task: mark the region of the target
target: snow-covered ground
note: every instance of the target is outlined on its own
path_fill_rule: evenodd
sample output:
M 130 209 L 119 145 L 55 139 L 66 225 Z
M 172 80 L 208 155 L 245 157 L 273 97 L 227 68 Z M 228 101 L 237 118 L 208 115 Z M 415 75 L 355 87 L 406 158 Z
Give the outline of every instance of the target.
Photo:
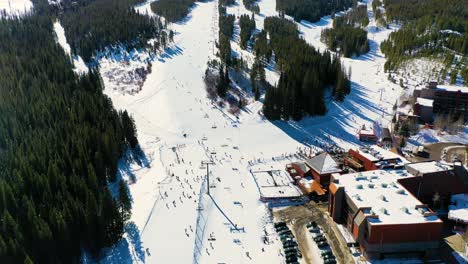
M 262 106 L 261 102 L 255 102 L 247 106 L 237 120 L 212 104 L 206 96 L 203 78 L 207 62 L 215 57 L 214 42 L 217 38 L 218 22 L 217 1 L 196 3 L 188 19 L 170 26 L 175 32 L 175 43 L 153 62 L 152 69 L 140 92 L 131 95 L 122 91 L 109 82 L 105 83 L 105 93 L 109 95 L 117 109 L 125 109 L 134 116 L 138 132 L 138 136 L 144 155 L 141 163 L 131 163 L 121 162 L 120 171 L 123 178 L 128 179 L 133 200 L 132 222 L 123 241 L 111 250 L 103 262 L 115 263 L 281 263 L 284 259 L 280 252 L 281 246 L 272 233 L 271 218 L 267 209 L 259 200 L 260 194 L 250 170 L 250 164 L 262 162 L 265 167 L 277 166 L 277 161 L 273 162 L 271 157 L 281 157 L 296 152 L 304 143 L 313 144 L 325 141 L 334 143 L 345 148 L 358 144 L 356 133 L 360 125 L 373 123 L 377 119 L 390 120 L 391 108 L 402 91 L 400 87 L 388 81 L 383 71 L 384 58 L 379 50 L 379 43 L 387 37 L 391 30 L 378 30 L 370 10 L 371 19 L 369 30 L 371 49 L 369 53 L 353 59 L 343 59 L 344 65 L 352 71 L 352 91 L 342 104 L 331 100 L 328 104 L 329 111 L 326 116 L 307 118 L 299 122 L 270 122 L 262 118 L 258 113 Z M 326 17 L 316 23 L 301 22 L 299 27 L 305 39 L 311 44 L 321 49 L 325 48 L 319 39 L 321 29 L 331 26 L 332 18 Z M 262 29 L 265 16 L 276 15 L 275 0 L 260 0 L 261 15 L 256 15 L 257 29 Z M 209 166 L 211 196 L 205 195 L 207 186 L 202 185 L 207 169 L 201 162 L 212 159 L 216 163 Z M 228 8 L 228 12 L 238 15 L 249 13 L 238 0 L 237 5 Z M 234 52 L 242 52 L 244 58 L 250 55 L 233 43 Z M 149 2 L 137 8 L 148 11 Z M 119 66 L 117 61 L 110 61 L 109 65 Z M 277 73 L 270 69 L 271 79 Z
M 0 3 L 0 17 L 4 11 L 5 13 L 6 11 L 7 16 L 11 16 L 22 15 L 27 13 L 30 12 L 33 7 L 33 3 L 29 0 L 1 0 Z
M 63 27 L 58 20 L 56 21 L 55 21 L 53 25 L 57 40 L 59 44 L 70 58 L 73 61 L 75 73 L 79 74 L 86 73 L 88 72 L 88 68 L 87 66 L 81 57 L 77 55 L 72 55 L 71 50 L 71 48 L 67 41 L 65 34 L 65 31 Z
M 461 131 L 455 134 L 450 134 L 446 132 L 442 132 L 439 130 L 427 128 L 421 128 L 418 133 L 412 136 L 408 139 L 407 144 L 403 150 L 408 152 L 412 151 L 413 147 L 420 146 L 433 143 L 440 143 L 438 142 L 448 143 L 448 142 L 468 145 L 468 126 L 465 126 Z

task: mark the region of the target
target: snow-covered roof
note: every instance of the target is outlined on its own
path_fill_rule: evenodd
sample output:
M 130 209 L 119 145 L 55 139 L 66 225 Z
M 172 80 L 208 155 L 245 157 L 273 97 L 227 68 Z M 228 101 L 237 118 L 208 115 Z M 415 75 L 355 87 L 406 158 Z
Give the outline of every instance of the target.
M 466 192 L 465 194 L 461 194 L 453 195 L 452 194 L 451 201 L 454 204 L 449 206 L 449 209 L 448 218 L 453 220 L 460 221 L 465 222 L 463 223 L 468 223 L 468 195 Z
M 310 159 L 306 159 L 305 163 L 310 167 L 320 174 L 329 174 L 334 173 L 341 172 L 341 170 L 335 161 L 328 153 L 325 152 L 321 154 L 314 157 Z
M 389 150 L 385 149 L 382 148 L 376 145 L 373 145 L 369 146 L 365 146 L 361 147 L 358 149 L 359 153 L 360 154 L 369 160 L 373 162 L 383 161 L 390 160 L 395 160 L 400 159 L 402 163 L 408 163 L 408 161 L 401 156 Z
M 334 176 L 336 187 L 343 187 L 346 194 L 358 208 L 362 208 L 363 213 L 367 216 L 378 216 L 375 218 L 368 218 L 370 225 L 389 224 L 404 224 L 434 222 L 442 221 L 417 199 L 406 190 L 403 186 L 398 183 L 399 178 L 400 179 L 412 176 L 403 170 L 375 170 L 370 171 Z
M 429 107 L 433 107 L 433 104 L 434 100 L 430 99 L 429 99 L 418 97 L 416 101 L 419 105 Z
M 447 171 L 452 169 L 450 166 L 442 164 L 442 163 L 434 161 L 430 161 L 428 162 L 420 162 L 416 163 L 408 164 L 406 166 L 410 171 L 414 171 L 416 175 L 436 172 Z
M 464 86 L 446 85 L 438 85 L 437 88 L 438 90 L 442 90 L 456 92 L 460 91 L 464 93 L 468 93 L 468 87 Z

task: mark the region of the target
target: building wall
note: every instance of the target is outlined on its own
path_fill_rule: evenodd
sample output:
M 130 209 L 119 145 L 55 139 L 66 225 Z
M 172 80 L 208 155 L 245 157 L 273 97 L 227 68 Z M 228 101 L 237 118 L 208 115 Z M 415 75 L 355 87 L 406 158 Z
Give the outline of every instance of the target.
M 437 90 L 431 89 L 422 89 L 420 90 L 419 91 L 419 96 L 416 97 L 419 97 L 429 99 L 434 99 L 435 95 L 435 91 Z
M 415 104 L 414 107 L 414 113 L 419 116 L 419 121 L 425 123 L 432 123 L 433 121 L 433 107 L 423 106 L 424 105 Z
M 437 241 L 442 238 L 442 234 L 443 224 L 441 220 L 437 222 L 418 223 L 410 224 L 379 225 L 374 225 L 368 224 L 369 232 L 368 238 L 366 238 L 367 244 L 390 244 L 401 243 L 418 242 Z
M 454 110 L 460 110 L 464 109 L 465 120 L 467 119 L 468 111 L 468 93 L 457 92 L 451 91 L 436 91 L 434 101 L 434 113 L 447 114 Z
M 341 217 L 342 217 L 342 209 L 344 201 L 344 189 L 342 188 L 338 188 L 335 184 L 331 183 L 329 187 L 329 201 L 328 210 L 331 216 L 335 222 L 339 222 Z
M 312 169 L 311 171 L 313 179 L 323 186 L 328 186 L 330 183 L 330 178 L 331 174 L 320 174 L 314 170 Z
M 375 170 L 378 169 L 376 165 L 365 157 L 358 152 L 360 151 L 357 151 L 350 149 L 349 152 L 350 155 L 356 160 L 363 165 L 365 170 L 367 171 L 371 170 Z
M 442 172 L 438 172 L 426 174 L 421 176 L 399 179 L 398 182 L 413 195 L 423 203 L 431 206 L 429 207 L 434 207 L 433 200 L 435 193 L 439 194 L 441 201 L 441 206 L 445 208 L 448 206 L 450 200 L 450 196 L 454 194 L 467 193 L 468 191 L 461 178 L 451 171 L 444 171 Z

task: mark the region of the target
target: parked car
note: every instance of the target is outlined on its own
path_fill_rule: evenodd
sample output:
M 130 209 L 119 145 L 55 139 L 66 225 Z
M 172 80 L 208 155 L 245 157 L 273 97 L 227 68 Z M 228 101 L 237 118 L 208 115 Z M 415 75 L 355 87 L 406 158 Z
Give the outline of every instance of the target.
M 288 249 L 293 249 L 297 250 L 297 246 L 283 246 L 283 249 L 287 250 Z
M 292 235 L 292 231 L 288 229 L 286 230 L 282 230 L 277 233 L 281 235 L 283 234 L 288 235 Z
M 327 241 L 326 240 L 326 238 L 322 236 L 323 237 L 317 237 L 313 239 L 314 241 L 318 243 L 319 242 Z
M 321 251 L 321 256 L 323 257 L 329 255 L 333 255 L 332 251 L 330 249 L 326 249 Z
M 277 226 L 279 227 L 275 227 L 275 229 L 278 233 L 279 232 L 283 230 L 288 230 L 290 229 L 286 226 Z
M 297 256 L 290 256 L 292 257 L 287 257 L 286 260 L 288 262 L 293 262 L 298 260 Z
M 284 237 L 279 239 L 282 241 L 280 242 L 284 243 L 288 241 L 295 241 L 294 237 Z
M 319 241 L 321 242 L 317 242 L 317 246 L 320 248 L 321 248 L 325 247 L 329 245 L 326 241 Z
M 286 223 L 284 222 L 278 222 L 274 223 L 274 225 L 275 228 L 282 226 L 286 226 Z
M 311 221 L 313 222 L 309 222 L 306 226 L 308 228 L 313 227 L 317 227 L 317 225 L 315 221 Z
M 318 227 L 313 227 L 308 229 L 310 233 L 320 233 L 321 231 L 322 230 Z
M 297 256 L 297 249 L 292 247 L 290 247 L 286 249 L 286 247 L 284 250 L 286 254 L 291 253 L 291 252 L 296 254 Z
M 297 246 L 297 242 L 293 241 L 288 241 L 282 244 L 284 245 L 282 246 L 287 247 L 292 247 Z
M 337 264 L 336 259 L 332 258 L 328 259 L 326 259 L 324 260 L 324 264 L 336 264 L 336 262 Z
M 320 232 L 321 233 L 312 233 L 312 237 L 315 238 L 317 237 L 324 236 L 324 234 Z

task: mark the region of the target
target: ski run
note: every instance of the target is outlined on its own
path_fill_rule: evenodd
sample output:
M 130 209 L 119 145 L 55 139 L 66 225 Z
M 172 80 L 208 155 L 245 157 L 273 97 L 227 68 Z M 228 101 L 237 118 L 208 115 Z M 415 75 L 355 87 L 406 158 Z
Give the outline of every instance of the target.
M 382 29 L 375 26 L 370 1 L 368 5 L 370 53 L 352 59 L 342 58 L 345 68 L 351 70 L 352 90 L 343 102 L 328 100 L 326 116 L 306 118 L 299 122 L 271 122 L 260 116 L 261 102 L 252 102 L 237 118 L 213 104 L 207 97 L 203 78 L 208 61 L 214 59 L 216 51 L 215 42 L 218 36 L 218 1 L 208 1 L 195 4 L 186 20 L 169 26 L 175 33 L 174 42 L 161 54 L 151 59 L 152 70 L 137 93 L 133 86 L 131 93 L 113 83 L 111 77 L 120 68 L 135 67 L 113 58 L 105 58 L 100 61 L 100 69 L 105 85 L 105 92 L 112 100 L 117 109 L 126 110 L 134 117 L 138 132 L 138 137 L 144 156 L 135 161 L 132 157 L 124 157 L 119 164 L 119 175 L 128 181 L 133 201 L 132 217 L 123 240 L 107 251 L 101 263 L 283 263 L 282 246 L 273 228 L 272 217 L 265 204 L 260 201 L 259 186 L 252 171 L 283 170 L 287 163 L 295 160 L 294 154 L 310 146 L 315 150 L 329 144 L 335 144 L 345 149 L 358 146 L 356 134 L 361 125 L 385 125 L 390 121 L 393 107 L 403 89 L 388 80 L 383 68 L 385 60 L 378 46 L 396 28 Z M 328 16 L 315 23 L 304 21 L 298 24 L 301 35 L 309 44 L 322 51 L 327 48 L 320 40 L 321 30 L 332 26 L 333 20 Z M 277 15 L 274 0 L 259 0 L 260 14 L 255 15 L 257 30 L 262 30 L 265 17 Z M 63 27 L 57 21 L 54 25 L 58 43 L 70 54 L 70 47 L 66 41 Z M 250 51 L 241 50 L 238 44 L 232 39 L 233 56 L 245 58 L 251 66 L 254 58 Z M 252 13 L 238 0 L 236 4 L 228 7 L 227 12 L 238 16 Z M 266 69 L 268 81 L 274 85 L 280 76 L 272 69 Z M 151 15 L 150 1 L 135 8 L 142 14 Z M 79 57 L 73 58 L 77 73 L 88 70 Z M 205 180 L 209 170 L 209 187 Z M 315 263 L 323 262 L 318 255 Z M 83 262 L 91 262 L 84 255 Z M 235 32 L 240 32 L 236 21 Z

